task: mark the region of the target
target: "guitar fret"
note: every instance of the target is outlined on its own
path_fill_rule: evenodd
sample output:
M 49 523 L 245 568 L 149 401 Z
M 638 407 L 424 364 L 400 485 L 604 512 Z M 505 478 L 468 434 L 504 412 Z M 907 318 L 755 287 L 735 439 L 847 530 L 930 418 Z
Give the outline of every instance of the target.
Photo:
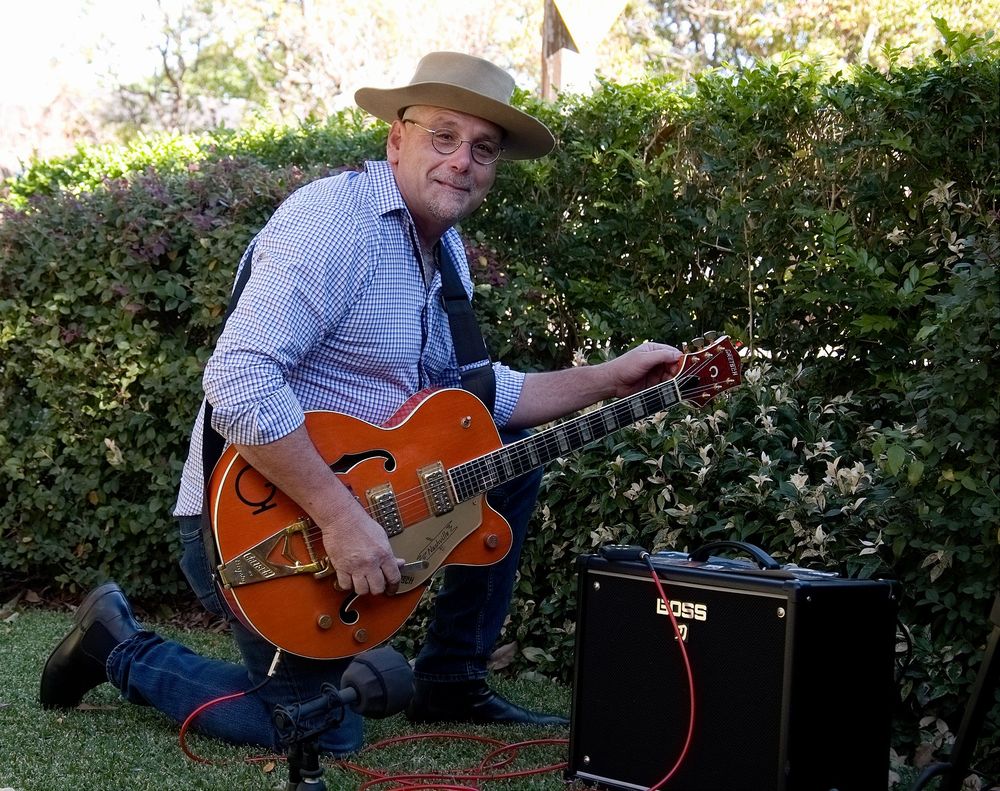
M 618 422 L 614 414 L 612 409 L 605 409 L 603 413 L 604 422 L 608 432 L 617 430 L 619 426 Z
M 539 457 L 536 447 L 537 442 L 530 439 L 526 445 L 527 457 L 532 469 L 537 466 L 541 466 L 542 462 Z
M 459 479 L 455 481 L 455 487 L 459 501 L 464 502 L 474 496 L 475 490 L 471 468 L 476 462 L 474 460 L 461 465 L 456 471 L 460 473 Z
M 487 490 L 491 489 L 499 485 L 500 481 L 497 475 L 493 457 L 496 454 L 489 454 L 483 458 L 483 464 L 484 472 L 481 479 L 483 488 Z

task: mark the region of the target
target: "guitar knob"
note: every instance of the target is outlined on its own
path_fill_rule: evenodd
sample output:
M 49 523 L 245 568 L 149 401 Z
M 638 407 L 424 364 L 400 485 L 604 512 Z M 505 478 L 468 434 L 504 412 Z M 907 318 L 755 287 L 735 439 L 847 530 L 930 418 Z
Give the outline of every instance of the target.
M 714 343 L 719 337 L 719 333 L 716 331 L 706 331 L 703 336 L 706 341 L 710 344 Z
M 704 348 L 705 344 L 705 338 L 700 336 L 695 338 L 691 340 L 692 345 L 695 349 L 699 351 Z

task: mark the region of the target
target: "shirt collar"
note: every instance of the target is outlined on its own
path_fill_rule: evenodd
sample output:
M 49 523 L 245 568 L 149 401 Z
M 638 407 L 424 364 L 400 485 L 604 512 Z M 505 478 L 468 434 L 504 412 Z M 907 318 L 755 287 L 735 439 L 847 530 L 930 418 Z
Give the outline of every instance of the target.
M 372 182 L 375 208 L 378 214 L 382 216 L 395 211 L 402 211 L 411 227 L 413 226 L 412 218 L 397 185 L 391 166 L 387 161 L 369 161 L 365 163 L 365 170 Z M 464 260 L 458 256 L 464 256 L 464 246 L 457 230 L 451 226 L 440 239 L 440 244 L 447 246 L 453 261 Z M 462 280 L 466 279 L 462 271 L 465 267 L 458 267 Z

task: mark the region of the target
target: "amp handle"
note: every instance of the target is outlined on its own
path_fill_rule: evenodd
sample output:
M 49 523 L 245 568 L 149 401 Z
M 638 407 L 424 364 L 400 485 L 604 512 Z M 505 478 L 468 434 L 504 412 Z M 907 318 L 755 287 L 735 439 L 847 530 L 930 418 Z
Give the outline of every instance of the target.
M 758 546 L 743 541 L 728 541 L 724 540 L 712 542 L 703 545 L 689 554 L 689 560 L 700 562 L 707 560 L 714 550 L 726 548 L 736 549 L 752 556 L 762 570 L 778 570 L 782 567 L 774 558 Z

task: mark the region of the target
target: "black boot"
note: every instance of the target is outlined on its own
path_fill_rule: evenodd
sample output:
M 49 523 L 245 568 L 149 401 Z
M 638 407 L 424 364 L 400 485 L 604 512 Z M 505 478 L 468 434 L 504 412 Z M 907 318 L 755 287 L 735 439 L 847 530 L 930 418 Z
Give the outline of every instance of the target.
M 434 682 L 415 680 L 414 685 L 414 694 L 406 711 L 407 718 L 412 722 L 422 723 L 443 721 L 488 724 L 495 723 L 518 724 L 538 726 L 567 726 L 570 722 L 564 717 L 532 711 L 510 702 L 490 688 L 484 680 L 477 680 L 454 682 Z
M 107 681 L 106 662 L 115 647 L 142 630 L 141 626 L 135 619 L 130 606 L 120 587 L 115 582 L 108 582 L 90 592 L 76 611 L 73 628 L 63 639 L 49 657 L 42 672 L 39 697 L 44 708 L 70 708 L 76 706 L 89 690 Z

